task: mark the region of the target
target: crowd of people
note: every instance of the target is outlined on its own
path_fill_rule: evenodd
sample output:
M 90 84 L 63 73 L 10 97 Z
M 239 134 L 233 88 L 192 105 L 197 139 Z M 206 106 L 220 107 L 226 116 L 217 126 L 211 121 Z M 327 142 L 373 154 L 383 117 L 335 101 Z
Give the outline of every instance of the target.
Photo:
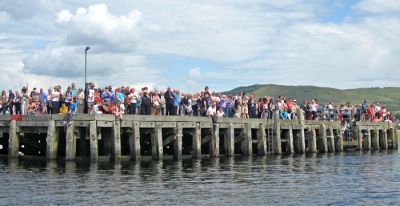
M 378 103 L 368 105 L 367 100 L 356 106 L 349 104 L 335 105 L 331 102 L 322 106 L 317 99 L 303 100 L 303 104 L 298 104 L 296 99 L 280 96 L 276 98 L 269 96 L 258 98 L 255 93 L 248 94 L 242 93 L 235 95 L 227 95 L 210 92 L 209 88 L 205 86 L 204 91 L 193 94 L 185 94 L 176 89 L 168 87 L 166 91 L 151 91 L 146 87 L 139 89 L 128 86 L 113 87 L 109 86 L 102 88 L 96 87 L 94 83 L 90 82 L 86 91 L 87 99 L 87 111 L 84 111 L 85 104 L 85 93 L 83 89 L 77 89 L 74 83 L 63 91 L 61 86 L 58 85 L 46 92 L 42 89 L 33 88 L 30 92 L 26 86 L 19 91 L 9 90 L 8 94 L 3 90 L 0 100 L 1 114 L 19 114 L 28 115 L 51 114 L 66 114 L 73 115 L 77 113 L 104 114 L 113 114 L 122 119 L 124 114 L 157 115 L 206 116 L 212 117 L 243 118 L 258 118 L 271 119 L 277 110 L 281 119 L 297 119 L 298 110 L 304 111 L 306 120 L 339 120 L 345 123 L 349 123 L 353 120 L 360 121 L 395 121 L 394 114 Z

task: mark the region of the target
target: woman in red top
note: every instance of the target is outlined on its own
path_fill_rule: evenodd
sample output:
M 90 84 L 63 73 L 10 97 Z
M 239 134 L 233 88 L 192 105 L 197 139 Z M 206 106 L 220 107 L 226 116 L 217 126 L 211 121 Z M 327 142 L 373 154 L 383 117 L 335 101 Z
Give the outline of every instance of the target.
M 368 111 L 369 119 L 371 122 L 374 121 L 375 111 L 375 106 L 376 105 L 372 104 L 368 107 Z

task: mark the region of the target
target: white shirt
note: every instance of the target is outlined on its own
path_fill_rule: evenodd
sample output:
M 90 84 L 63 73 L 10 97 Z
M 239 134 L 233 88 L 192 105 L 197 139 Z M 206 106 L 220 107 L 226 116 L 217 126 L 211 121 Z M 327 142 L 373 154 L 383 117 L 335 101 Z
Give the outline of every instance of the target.
M 93 89 L 89 89 L 88 92 L 88 100 L 86 101 L 90 102 L 94 102 L 94 94 L 95 90 Z
M 136 93 L 132 93 L 127 96 L 130 98 L 130 102 L 133 103 L 137 103 L 137 94 Z
M 59 101 L 60 93 L 56 91 L 52 92 L 52 101 L 57 101 L 55 102 Z
M 214 107 L 210 106 L 207 111 L 207 115 L 211 115 L 211 116 L 215 115 L 216 111 L 216 107 L 212 108 Z

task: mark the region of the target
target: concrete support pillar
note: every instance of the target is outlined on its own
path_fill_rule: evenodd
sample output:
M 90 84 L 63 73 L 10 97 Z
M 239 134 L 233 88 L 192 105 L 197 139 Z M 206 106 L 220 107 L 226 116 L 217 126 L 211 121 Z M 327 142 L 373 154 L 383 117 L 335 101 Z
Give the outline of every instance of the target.
M 309 142 L 310 152 L 313 153 L 317 153 L 317 140 L 316 142 L 317 136 L 315 128 L 310 127 L 309 129 L 310 133 L 310 137 Z
M 48 131 L 47 129 L 46 146 L 46 156 L 47 160 L 53 160 L 57 159 L 58 140 L 58 134 L 57 130 L 55 126 L 55 121 L 53 120 L 49 120 Z
M 329 138 L 327 139 L 328 141 L 327 140 L 328 146 L 328 151 L 334 153 L 336 148 L 335 147 L 335 136 L 333 130 L 333 128 L 331 127 L 329 127 Z
M 212 134 L 210 142 L 210 156 L 213 157 L 218 157 L 219 155 L 219 125 L 216 125 L 212 130 Z
M 370 138 L 372 138 L 372 142 L 371 145 L 372 143 L 372 148 L 375 150 L 379 150 L 379 131 L 380 130 L 376 129 L 374 131 L 374 135 Z
M 299 134 L 296 141 L 294 142 L 297 142 L 295 147 L 295 151 L 300 154 L 304 154 L 306 151 L 306 147 L 305 138 L 306 140 L 304 125 L 302 125 L 300 130 L 299 133 Z M 297 150 L 296 148 L 297 146 Z
M 226 133 L 224 141 L 225 149 L 225 156 L 230 157 L 234 156 L 234 130 L 233 123 L 230 123 Z
M 366 131 L 365 137 L 363 143 L 363 149 L 366 150 L 371 150 L 371 132 L 369 128 L 367 128 L 367 133 Z
M 66 159 L 67 161 L 76 159 L 76 141 L 77 135 L 75 131 L 75 125 L 73 120 L 69 126 L 68 126 L 66 134 Z
M 293 154 L 295 153 L 294 142 L 293 136 L 293 132 L 292 125 L 290 125 L 289 128 L 288 132 L 286 133 L 287 145 L 287 149 L 288 153 Z
M 244 130 L 244 138 L 242 142 L 242 147 L 243 155 L 251 156 L 252 154 L 252 135 L 251 126 L 250 124 L 246 124 Z
M 318 149 L 319 151 L 324 153 L 328 152 L 327 139 L 327 137 L 326 126 L 322 124 L 321 126 L 320 124 L 319 131 L 319 136 L 320 142 L 319 140 L 320 144 L 318 146 L 319 148 Z
M 174 146 L 174 158 L 178 160 L 181 160 L 182 158 L 182 146 L 183 130 L 181 126 L 181 125 L 178 124 L 175 130 L 175 139 L 173 144 Z
M 362 149 L 363 143 L 362 145 L 363 140 L 363 136 L 362 129 L 359 127 L 357 127 L 355 131 L 357 132 L 357 148 L 360 152 Z
M 259 126 L 258 135 L 257 137 L 258 141 L 258 155 L 263 156 L 267 154 L 267 146 L 265 126 L 262 122 Z
M 9 129 L 9 150 L 8 157 L 11 158 L 18 158 L 19 152 L 19 137 L 17 131 L 17 127 L 15 119 L 10 122 Z
M 163 147 L 162 130 L 161 123 L 157 122 L 154 131 L 151 136 L 152 154 L 152 158 L 155 160 L 162 160 L 163 158 Z
M 130 156 L 131 160 L 135 160 L 136 161 L 140 159 L 140 149 L 141 151 L 140 142 L 140 131 L 139 122 L 135 121 L 133 123 L 132 131 L 129 135 L 130 154 Z
M 90 121 L 89 126 L 89 132 L 90 150 L 90 159 L 93 161 L 97 161 L 98 159 L 98 139 L 97 126 L 97 122 L 95 121 Z
M 121 138 L 120 125 L 120 121 L 118 120 L 114 120 L 113 124 L 112 135 L 112 146 L 113 144 L 112 152 L 112 156 L 114 160 L 119 160 L 121 157 Z
M 202 158 L 201 157 L 201 130 L 200 123 L 196 123 L 196 127 L 194 133 L 192 137 L 193 139 L 192 143 L 193 145 L 193 150 L 192 154 L 193 158 L 198 159 Z
M 274 134 L 272 139 L 273 153 L 276 154 L 282 154 L 281 141 L 280 120 L 279 115 L 279 111 L 275 111 L 273 118 L 274 120 L 274 128 L 275 134 Z
M 337 152 L 342 152 L 344 151 L 343 142 L 344 142 L 343 139 L 342 130 L 339 128 L 337 128 L 337 135 L 334 136 L 336 141 L 335 142 L 335 147 Z
M 381 130 L 380 142 L 381 144 L 380 143 L 380 148 L 386 150 L 388 149 L 387 131 L 388 130 L 385 129 Z

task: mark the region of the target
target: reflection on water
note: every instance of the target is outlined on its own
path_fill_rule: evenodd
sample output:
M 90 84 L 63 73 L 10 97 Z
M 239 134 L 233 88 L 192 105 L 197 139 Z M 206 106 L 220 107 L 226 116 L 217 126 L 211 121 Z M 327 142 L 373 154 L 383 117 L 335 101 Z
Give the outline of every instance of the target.
M 400 192 L 400 157 L 397 152 L 368 152 L 358 153 L 285 156 L 243 157 L 195 160 L 173 161 L 174 160 L 133 162 L 127 161 L 118 162 L 102 161 L 93 164 L 88 161 L 70 162 L 59 161 L 55 162 L 28 159 L 11 161 L 6 158 L 0 159 L 0 194 L 1 204 L 10 205 L 16 204 L 30 205 L 67 204 L 87 205 L 124 204 L 159 205 L 163 204 L 176 205 L 205 205 L 216 204 L 253 205 L 257 204 L 264 205 L 272 204 L 289 205 L 317 205 L 326 204 L 355 205 L 398 204 Z

